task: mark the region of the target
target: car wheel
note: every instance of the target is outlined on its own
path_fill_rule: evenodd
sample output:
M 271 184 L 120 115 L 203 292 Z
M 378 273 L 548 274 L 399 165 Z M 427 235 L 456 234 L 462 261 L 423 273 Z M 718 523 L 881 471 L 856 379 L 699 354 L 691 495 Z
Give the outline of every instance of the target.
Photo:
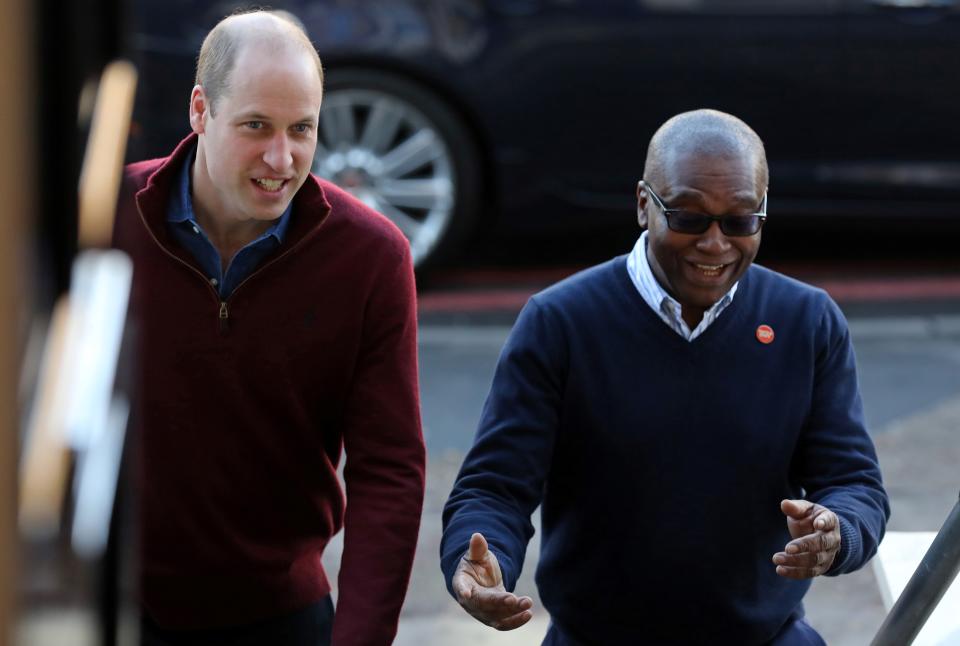
M 334 182 L 394 222 L 410 241 L 414 264 L 419 270 L 450 256 L 471 230 L 478 212 L 480 178 L 477 150 L 470 135 L 454 112 L 433 94 L 418 84 L 392 74 L 365 70 L 348 69 L 331 72 L 328 77 L 320 115 L 317 151 L 313 167 L 315 173 Z

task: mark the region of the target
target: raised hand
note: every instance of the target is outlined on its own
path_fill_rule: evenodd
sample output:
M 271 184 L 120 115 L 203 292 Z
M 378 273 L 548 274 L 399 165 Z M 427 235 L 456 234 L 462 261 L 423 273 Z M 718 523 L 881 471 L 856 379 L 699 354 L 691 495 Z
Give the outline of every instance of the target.
M 480 533 L 473 533 L 467 553 L 462 557 L 457 569 L 453 576 L 452 587 L 460 605 L 470 614 L 483 623 L 499 630 L 511 630 L 521 626 L 531 619 L 532 598 L 528 597 L 519 597 L 505 590 L 499 564 L 496 557 L 489 549 L 485 538 Z
M 835 513 L 821 505 L 804 500 L 782 500 L 780 509 L 786 516 L 788 529 L 793 540 L 786 544 L 784 550 L 773 555 L 777 574 L 786 578 L 805 579 L 816 577 L 828 571 L 840 548 L 841 537 L 839 527 L 839 520 Z

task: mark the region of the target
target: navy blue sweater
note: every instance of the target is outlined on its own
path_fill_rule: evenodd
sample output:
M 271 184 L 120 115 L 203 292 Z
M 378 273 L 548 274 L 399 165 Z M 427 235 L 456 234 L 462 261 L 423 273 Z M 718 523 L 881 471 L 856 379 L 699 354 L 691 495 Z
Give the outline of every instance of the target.
M 441 556 L 447 586 L 473 532 L 483 532 L 499 560 L 507 589 L 514 588 L 532 532 L 531 513 L 542 503 L 542 549 L 536 579 L 542 601 L 566 643 L 707 643 L 764 644 L 802 610 L 801 600 L 810 584 L 778 577 L 770 558 L 791 539 L 778 503 L 785 498 L 805 498 L 831 508 L 841 519 L 842 544 L 830 574 L 849 572 L 862 566 L 875 552 L 890 513 L 873 446 L 866 431 L 847 324 L 834 302 L 822 291 L 756 265 L 748 269 L 732 304 L 704 334 L 689 343 L 664 324 L 643 300 L 629 279 L 623 256 L 561 282 L 529 299 L 503 349 L 475 439 L 445 508 Z M 760 343 L 755 330 L 764 323 L 774 329 L 774 342 Z

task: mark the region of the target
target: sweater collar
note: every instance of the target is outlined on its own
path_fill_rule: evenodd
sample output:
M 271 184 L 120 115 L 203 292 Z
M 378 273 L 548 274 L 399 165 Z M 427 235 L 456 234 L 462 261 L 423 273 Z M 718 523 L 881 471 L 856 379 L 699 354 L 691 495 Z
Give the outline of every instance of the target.
M 688 341 L 694 340 L 716 321 L 722 312 L 731 304 L 739 286 L 739 281 L 733 284 L 730 290 L 704 312 L 701 322 L 692 331 L 682 317 L 682 305 L 670 295 L 655 276 L 649 263 L 647 252 L 648 232 L 644 230 L 627 259 L 627 269 L 634 284 L 646 303 L 669 326 Z
M 168 205 L 180 177 L 179 172 L 188 161 L 198 143 L 198 135 L 190 132 L 148 177 L 145 186 L 136 193 L 136 201 L 147 226 L 161 242 L 170 243 L 165 224 Z M 313 235 L 328 218 L 331 208 L 323 189 L 316 177 L 311 172 L 292 200 L 292 213 L 281 249 L 288 248 Z

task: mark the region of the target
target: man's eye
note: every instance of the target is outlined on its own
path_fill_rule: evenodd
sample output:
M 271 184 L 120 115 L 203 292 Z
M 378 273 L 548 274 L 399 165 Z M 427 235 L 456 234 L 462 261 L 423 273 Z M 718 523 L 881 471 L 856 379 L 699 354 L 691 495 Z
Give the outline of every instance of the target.
M 293 127 L 295 132 L 303 134 L 309 132 L 312 128 L 312 126 L 308 124 L 298 124 Z
M 262 121 L 250 121 L 245 124 L 248 128 L 257 130 L 262 129 L 264 125 Z

